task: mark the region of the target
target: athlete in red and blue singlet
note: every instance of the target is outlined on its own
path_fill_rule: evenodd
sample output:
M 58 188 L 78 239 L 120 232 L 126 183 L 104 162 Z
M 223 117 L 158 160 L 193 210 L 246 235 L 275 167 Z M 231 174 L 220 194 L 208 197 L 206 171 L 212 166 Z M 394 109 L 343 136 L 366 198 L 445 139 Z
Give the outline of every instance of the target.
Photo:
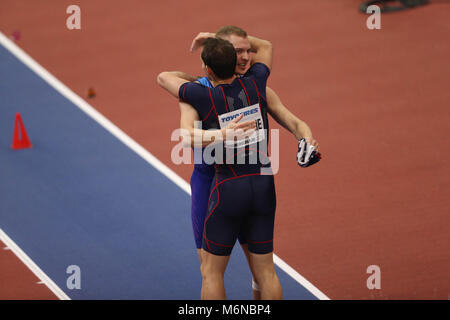
M 256 163 L 237 164 L 238 160 L 234 156 L 234 163 L 229 165 L 230 159 L 223 159 L 224 164 L 214 165 L 215 172 L 208 197 L 209 203 L 203 228 L 197 224 L 197 230 L 203 230 L 202 248 L 207 251 L 217 255 L 229 255 L 238 236 L 242 236 L 247 240 L 249 251 L 256 253 L 268 253 L 273 251 L 273 227 L 276 203 L 273 176 L 269 174 L 261 175 L 262 166 L 268 169 L 271 165 L 258 157 Z M 247 159 L 252 152 L 267 152 L 268 129 L 267 110 L 265 99 L 266 82 L 270 72 L 268 68 L 262 63 L 256 63 L 250 69 L 245 77 L 237 78 L 230 84 L 222 84 L 212 88 L 195 83 L 186 83 L 181 86 L 179 92 L 180 99 L 194 106 L 203 122 L 204 129 L 220 128 L 220 115 L 251 106 L 258 106 L 262 119 L 265 137 L 262 150 L 254 150 L 253 145 L 246 148 L 243 154 Z M 196 167 L 193 176 L 194 189 L 197 183 L 206 183 L 211 172 L 210 166 L 205 165 L 207 169 L 201 172 L 203 164 Z M 206 192 L 198 198 L 193 199 L 193 208 L 197 204 L 196 199 L 203 202 Z

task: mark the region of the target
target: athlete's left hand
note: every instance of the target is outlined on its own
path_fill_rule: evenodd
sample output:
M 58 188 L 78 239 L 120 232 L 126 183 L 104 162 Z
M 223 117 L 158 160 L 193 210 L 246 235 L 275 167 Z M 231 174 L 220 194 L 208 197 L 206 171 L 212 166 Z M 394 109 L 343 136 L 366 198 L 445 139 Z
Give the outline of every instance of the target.
M 202 46 L 203 42 L 208 38 L 213 38 L 215 37 L 215 33 L 204 32 L 200 32 L 194 39 L 192 42 L 190 49 L 190 52 L 193 52 Z
M 225 128 L 221 129 L 222 136 L 224 137 L 224 140 L 238 140 L 243 139 L 251 135 L 255 131 L 256 127 L 256 122 L 253 120 L 243 122 L 239 122 L 243 119 L 243 114 L 241 114 L 231 121 Z

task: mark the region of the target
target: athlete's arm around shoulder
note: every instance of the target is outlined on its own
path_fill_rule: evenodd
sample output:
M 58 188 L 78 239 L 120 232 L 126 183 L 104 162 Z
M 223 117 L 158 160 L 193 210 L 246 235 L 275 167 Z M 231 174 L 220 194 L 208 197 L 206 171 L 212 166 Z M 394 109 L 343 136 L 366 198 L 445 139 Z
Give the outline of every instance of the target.
M 172 95 L 177 98 L 179 98 L 179 90 L 182 85 L 187 82 L 192 82 L 190 81 L 194 79 L 189 79 L 191 76 L 183 72 L 177 71 L 166 71 L 160 73 L 157 77 L 157 82 L 161 87 L 167 91 Z
M 273 49 L 273 47 L 271 42 L 267 40 L 260 39 L 256 37 L 252 36 L 249 35 L 248 38 L 250 42 L 252 50 L 256 52 L 252 58 L 252 65 L 259 62 L 265 64 L 268 68 L 270 71 L 272 67 Z
M 205 130 L 198 128 L 195 124 L 199 122 L 201 123 L 199 115 L 196 109 L 186 102 L 180 101 L 179 104 L 181 114 L 180 123 L 180 127 L 182 130 L 182 138 L 184 144 L 194 147 L 204 147 L 215 142 L 220 142 L 230 137 L 233 139 L 241 135 L 244 137 L 246 133 L 249 135 L 255 130 L 256 124 L 254 120 L 238 123 L 243 118 L 242 114 L 229 123 L 226 128 L 219 129 Z

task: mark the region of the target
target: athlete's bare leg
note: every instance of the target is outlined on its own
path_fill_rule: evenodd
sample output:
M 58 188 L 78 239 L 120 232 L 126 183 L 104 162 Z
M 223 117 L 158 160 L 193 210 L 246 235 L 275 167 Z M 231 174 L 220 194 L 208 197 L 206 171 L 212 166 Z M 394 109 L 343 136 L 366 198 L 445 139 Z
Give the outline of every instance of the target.
M 263 254 L 256 254 L 249 252 L 249 256 L 250 266 L 252 270 L 260 289 L 261 299 L 264 300 L 273 300 L 282 299 L 282 290 L 281 285 L 275 271 L 273 260 L 273 253 Z
M 258 285 L 254 275 L 254 270 L 253 272 L 252 266 L 250 262 L 249 252 L 248 249 L 248 245 L 246 244 L 241 244 L 241 246 L 245 255 L 249 266 L 253 277 L 253 281 L 255 281 L 257 285 Z M 259 290 L 255 290 L 252 285 L 252 289 L 253 299 L 256 300 L 261 300 L 261 294 Z
M 241 244 L 241 246 L 246 257 L 248 263 L 251 269 L 249 257 L 248 245 L 246 244 Z M 261 295 L 259 290 L 255 290 L 252 285 L 252 289 L 253 299 L 255 300 L 259 300 L 261 299 Z M 199 249 L 197 249 L 198 257 L 199 255 L 200 264 L 202 264 L 202 255 L 204 251 L 205 250 Z M 257 283 L 254 276 L 252 281 L 254 281 Z M 252 274 L 253 276 L 253 270 L 251 270 Z
M 224 284 L 224 275 L 230 256 L 221 256 L 212 254 L 202 249 L 201 257 L 202 261 L 201 266 L 202 279 L 201 300 L 222 300 L 226 299 L 226 296 Z
M 200 265 L 202 262 L 202 254 L 203 250 L 201 249 L 197 249 L 198 257 L 199 255 Z

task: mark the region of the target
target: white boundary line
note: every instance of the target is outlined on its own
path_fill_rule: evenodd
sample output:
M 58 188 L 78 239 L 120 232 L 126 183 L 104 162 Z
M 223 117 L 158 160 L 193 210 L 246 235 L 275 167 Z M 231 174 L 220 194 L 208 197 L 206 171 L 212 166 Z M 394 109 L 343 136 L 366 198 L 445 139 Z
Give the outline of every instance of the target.
M 191 196 L 191 190 L 190 186 L 187 182 L 130 137 L 95 109 L 56 78 L 45 69 L 20 48 L 16 45 L 0 31 L 0 43 L 19 59 L 23 63 L 38 75 L 56 90 L 73 103 L 102 126 L 109 132 L 163 174 L 187 193 Z M 329 300 L 329 298 L 318 289 L 282 260 L 274 254 L 274 263 L 294 279 L 318 298 L 322 300 Z
M 71 300 L 44 272 L 31 260 L 27 254 L 23 252 L 19 246 L 0 228 L 0 240 L 29 268 L 40 280 L 43 283 L 61 300 Z
M 330 298 L 328 297 L 316 287 L 305 278 L 299 274 L 296 270 L 291 267 L 275 254 L 273 254 L 274 262 L 276 265 L 290 276 L 304 287 L 320 300 L 330 300 Z

